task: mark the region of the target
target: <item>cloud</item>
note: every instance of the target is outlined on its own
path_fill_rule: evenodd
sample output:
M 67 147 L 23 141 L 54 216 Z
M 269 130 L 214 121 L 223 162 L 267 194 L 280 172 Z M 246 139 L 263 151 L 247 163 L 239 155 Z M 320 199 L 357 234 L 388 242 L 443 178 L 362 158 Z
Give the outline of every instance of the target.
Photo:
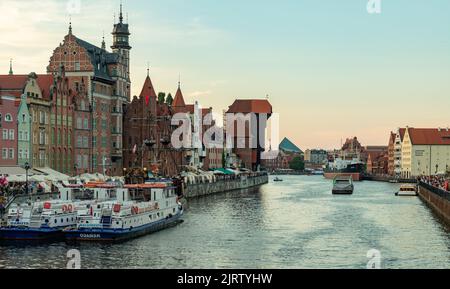
M 205 91 L 196 91 L 189 93 L 188 92 L 188 96 L 193 98 L 198 97 L 207 96 L 212 94 L 212 91 L 211 90 L 207 90 Z

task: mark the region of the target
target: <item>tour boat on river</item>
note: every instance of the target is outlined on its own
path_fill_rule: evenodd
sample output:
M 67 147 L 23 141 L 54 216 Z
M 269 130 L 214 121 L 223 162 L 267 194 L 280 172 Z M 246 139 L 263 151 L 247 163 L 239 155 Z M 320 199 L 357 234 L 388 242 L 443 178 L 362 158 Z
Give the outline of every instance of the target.
M 79 215 L 76 228 L 67 228 L 64 232 L 67 241 L 81 242 L 85 241 L 102 242 L 117 242 L 124 241 L 168 228 L 176 225 L 182 222 L 183 208 L 175 192 L 175 188 L 169 183 L 147 183 L 149 184 L 127 185 L 122 189 L 117 189 L 117 200 L 113 201 L 100 202 L 84 215 Z
M 84 214 L 89 211 L 97 202 L 109 200 L 115 197 L 114 192 L 110 186 L 105 187 L 100 185 L 90 187 L 88 191 L 84 186 L 78 185 L 58 185 L 59 195 L 59 199 L 55 200 L 41 201 L 18 204 L 12 204 L 7 213 L 4 225 L 0 227 L 0 240 L 44 241 L 64 238 L 63 230 L 69 228 L 75 228 L 79 214 Z
M 0 240 L 20 240 L 33 241 L 57 239 L 63 237 L 62 230 L 68 227 L 75 226 L 77 222 L 77 211 L 84 209 L 88 209 L 91 204 L 89 201 L 74 202 L 70 201 L 54 200 L 55 201 L 38 202 L 18 205 L 14 205 L 8 210 L 6 226 L 0 228 Z

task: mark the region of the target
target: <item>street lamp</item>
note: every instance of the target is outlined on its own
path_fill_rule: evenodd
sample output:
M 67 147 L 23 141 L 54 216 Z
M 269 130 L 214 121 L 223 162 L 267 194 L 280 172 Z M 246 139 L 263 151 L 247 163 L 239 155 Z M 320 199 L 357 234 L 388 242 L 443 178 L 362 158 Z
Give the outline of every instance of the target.
M 436 174 L 435 172 L 436 176 L 438 174 L 438 170 L 439 166 L 440 165 L 436 164 Z
M 26 194 L 29 194 L 28 176 L 28 172 L 31 168 L 28 162 L 25 163 L 26 177 Z

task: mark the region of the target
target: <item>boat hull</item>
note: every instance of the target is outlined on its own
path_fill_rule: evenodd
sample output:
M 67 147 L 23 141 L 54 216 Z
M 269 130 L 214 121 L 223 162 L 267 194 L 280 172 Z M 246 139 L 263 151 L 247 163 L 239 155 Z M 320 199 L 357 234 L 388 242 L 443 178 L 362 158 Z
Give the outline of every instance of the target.
M 173 227 L 183 222 L 181 219 L 182 214 L 179 214 L 170 218 L 135 228 L 129 229 L 88 229 L 68 230 L 64 231 L 64 238 L 69 242 L 111 242 L 115 243 L 118 242 L 122 242 L 166 229 L 167 228 Z
M 4 227 L 0 229 L 0 241 L 42 241 L 59 240 L 57 239 L 63 240 L 63 236 L 62 229 L 44 228 L 35 229 L 29 228 L 12 228 Z
M 348 189 L 346 190 L 334 190 L 331 192 L 335 195 L 352 195 L 353 193 L 353 189 Z
M 411 192 L 398 192 L 397 191 L 396 196 L 410 197 L 414 197 L 418 195 L 417 193 Z
M 362 173 L 356 173 L 358 172 L 353 173 L 335 172 L 325 172 L 324 174 L 324 178 L 333 180 L 334 179 L 337 177 L 352 177 L 353 181 L 362 181 Z

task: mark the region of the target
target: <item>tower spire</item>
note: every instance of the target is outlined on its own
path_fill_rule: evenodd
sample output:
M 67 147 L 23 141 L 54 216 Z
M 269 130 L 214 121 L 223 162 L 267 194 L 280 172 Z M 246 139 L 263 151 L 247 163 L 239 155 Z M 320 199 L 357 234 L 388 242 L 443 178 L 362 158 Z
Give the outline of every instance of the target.
M 179 72 L 179 78 L 178 85 L 178 89 L 182 88 L 181 87 L 181 75 Z
M 147 66 L 147 77 L 149 77 L 149 73 L 150 65 L 148 61 Z
M 12 60 L 11 58 L 10 60 L 10 66 L 9 75 L 13 75 Z
M 70 15 L 69 26 L 69 35 L 72 35 L 72 26 L 71 17 Z
M 103 36 L 102 40 L 103 38 L 102 43 L 102 50 L 106 50 L 105 35 L 104 30 L 103 32 Z
M 123 23 L 123 16 L 122 7 L 123 5 L 121 0 L 120 5 L 120 18 L 119 16 L 120 23 Z

